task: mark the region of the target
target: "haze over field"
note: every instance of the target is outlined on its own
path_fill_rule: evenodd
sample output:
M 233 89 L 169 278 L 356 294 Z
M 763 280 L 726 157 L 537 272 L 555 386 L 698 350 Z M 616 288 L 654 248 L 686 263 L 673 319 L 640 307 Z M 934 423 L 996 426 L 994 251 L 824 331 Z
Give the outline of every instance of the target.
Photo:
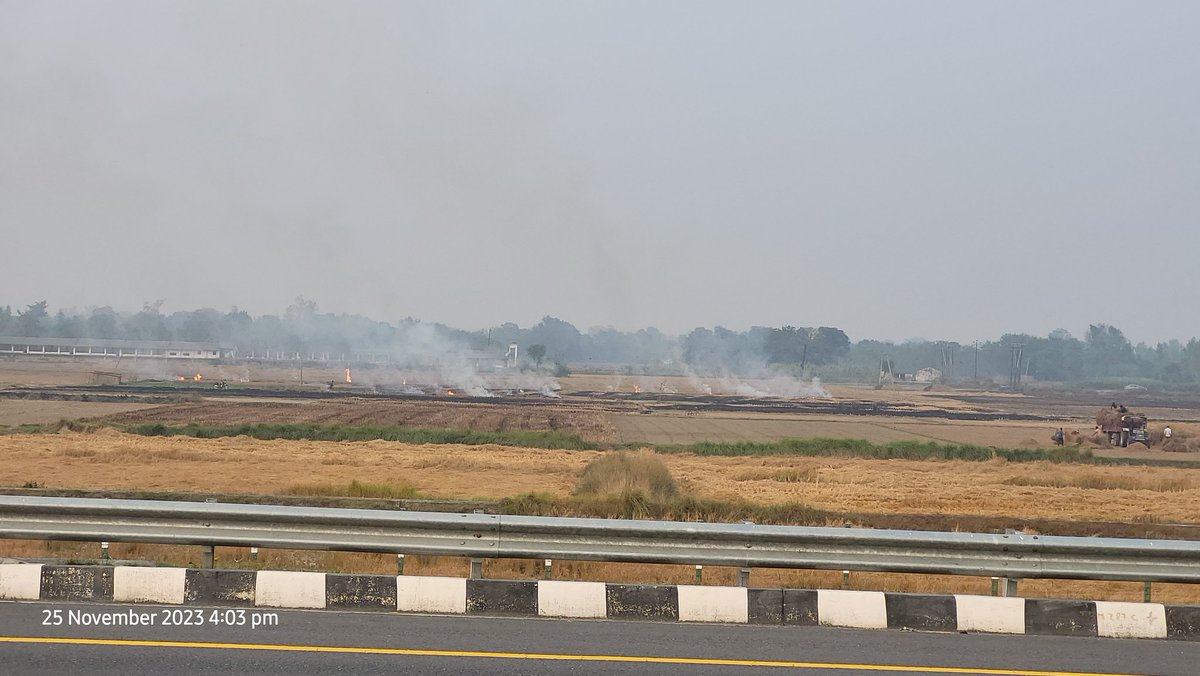
M 55 2 L 0 0 L 0 282 L 6 301 L 136 311 L 147 301 L 166 299 L 165 312 L 236 305 L 256 315 L 278 311 L 300 294 L 327 309 L 392 321 L 409 316 L 471 329 L 556 315 L 577 325 L 684 334 L 697 326 L 832 326 L 858 338 L 976 340 L 1018 330 L 1042 336 L 1061 326 L 1082 337 L 1090 324 L 1117 324 L 1134 343 L 1196 336 L 1189 310 L 1200 302 L 1200 272 L 1187 255 L 1200 245 L 1200 138 L 1197 134 L 1200 4 L 1185 2 L 909 3 L 715 2 Z

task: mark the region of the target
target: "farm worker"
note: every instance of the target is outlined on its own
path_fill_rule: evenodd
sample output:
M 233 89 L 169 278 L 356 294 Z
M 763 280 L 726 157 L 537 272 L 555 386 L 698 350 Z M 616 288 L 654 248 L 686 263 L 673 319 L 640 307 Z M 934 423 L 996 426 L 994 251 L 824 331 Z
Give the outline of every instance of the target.
M 1055 444 L 1060 446 L 1064 445 L 1064 433 L 1062 428 L 1059 428 L 1057 432 L 1053 436 L 1053 440 Z
M 1173 432 L 1169 425 L 1163 428 L 1163 438 L 1168 439 L 1172 437 Z
M 1127 413 L 1128 411 L 1127 407 L 1123 404 L 1121 404 L 1117 410 L 1121 413 Z

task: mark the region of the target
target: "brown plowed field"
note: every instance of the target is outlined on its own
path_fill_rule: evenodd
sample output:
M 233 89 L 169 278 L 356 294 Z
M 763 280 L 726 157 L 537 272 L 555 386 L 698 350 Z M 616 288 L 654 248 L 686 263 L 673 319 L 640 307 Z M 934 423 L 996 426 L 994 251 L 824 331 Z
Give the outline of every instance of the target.
M 908 419 L 895 416 L 836 416 L 824 415 L 712 414 L 684 415 L 672 413 L 656 413 L 652 415 L 613 415 L 612 419 L 622 443 L 639 441 L 657 444 L 682 444 L 703 441 L 748 442 L 810 437 L 864 439 L 874 443 L 901 441 L 932 441 L 1014 447 L 1025 445 L 1051 445 L 1050 436 L 1057 427 L 1044 422 L 1008 421 L 954 421 L 924 418 Z
M 464 429 L 479 431 L 560 431 L 577 434 L 588 441 L 604 442 L 616 440 L 616 431 L 604 413 L 571 406 L 546 403 L 524 406 L 436 401 L 321 400 L 311 401 L 263 401 L 211 400 L 202 402 L 167 405 L 106 417 L 110 421 L 130 423 L 137 422 L 154 422 L 175 425 L 194 423 L 208 425 L 225 425 L 249 423 L 310 423 L 355 426 L 397 426 Z
M 131 412 L 151 408 L 153 404 L 110 402 L 67 401 L 42 400 L 0 399 L 0 426 L 16 426 L 26 424 L 45 424 L 88 417 L 94 417 Z
M 229 425 L 249 423 L 310 423 L 355 426 L 395 426 L 466 429 L 477 431 L 563 431 L 593 442 L 625 444 L 685 444 L 703 441 L 728 442 L 759 442 L 790 438 L 829 438 L 862 439 L 875 443 L 902 441 L 929 441 L 1015 448 L 1047 448 L 1053 445 L 1050 438 L 1057 426 L 1089 432 L 1093 423 L 1085 418 L 1072 421 L 984 421 L 853 415 L 657 411 L 649 415 L 610 410 L 633 406 L 575 399 L 496 404 L 439 399 L 426 401 L 361 399 L 310 400 L 216 398 L 210 400 L 148 407 L 134 406 L 101 419 L 121 423 Z M 1163 452 L 1158 446 L 1148 451 L 1139 445 L 1121 449 L 1086 444 L 1096 455 L 1151 460 L 1184 460 L 1196 458 L 1196 453 Z M 79 402 L 28 402 L 64 412 Z M 1200 435 L 1200 426 L 1177 423 L 1175 430 L 1191 436 Z M 75 415 L 54 414 L 37 422 L 51 422 L 63 417 L 83 417 L 85 408 Z

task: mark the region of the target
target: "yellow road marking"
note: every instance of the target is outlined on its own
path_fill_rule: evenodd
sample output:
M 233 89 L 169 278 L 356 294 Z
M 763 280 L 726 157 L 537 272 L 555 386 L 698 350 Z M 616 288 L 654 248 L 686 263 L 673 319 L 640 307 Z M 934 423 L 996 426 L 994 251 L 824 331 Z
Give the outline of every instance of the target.
M 607 662 L 755 667 L 801 668 L 832 670 L 852 670 L 979 675 L 988 676 L 1138 676 L 1130 674 L 922 666 L 809 662 L 702 658 L 641 656 L 525 653 L 339 646 L 257 644 L 167 641 L 70 638 L 44 637 L 0 637 L 0 643 L 62 644 L 107 646 L 196 648 L 298 652 L 417 656 L 488 658 L 558 661 Z

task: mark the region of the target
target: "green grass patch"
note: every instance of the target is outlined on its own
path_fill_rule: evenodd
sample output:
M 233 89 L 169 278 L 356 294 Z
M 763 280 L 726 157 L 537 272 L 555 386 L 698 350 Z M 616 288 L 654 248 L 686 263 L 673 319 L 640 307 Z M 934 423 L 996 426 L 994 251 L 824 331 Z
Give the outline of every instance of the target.
M 1088 448 L 1066 447 L 1022 449 L 933 442 L 901 441 L 878 444 L 860 439 L 793 438 L 764 442 L 699 442 L 669 445 L 641 443 L 628 443 L 617 446 L 586 441 L 576 434 L 559 431 L 488 431 L 390 426 L 352 426 L 309 423 L 248 423 L 233 425 L 169 425 L 162 423 L 127 424 L 99 421 L 62 421 L 56 423 L 0 428 L 0 435 L 69 431 L 87 433 L 106 427 L 144 436 L 188 436 L 198 438 L 242 436 L 265 440 L 301 440 L 346 442 L 380 440 L 419 444 L 497 445 L 560 450 L 626 450 L 649 449 L 659 453 L 690 453 L 700 456 L 793 456 L 928 460 L 986 461 L 1000 459 L 1011 462 L 1041 461 L 1103 465 L 1134 465 L 1200 468 L 1200 461 L 1189 457 L 1155 459 L 1098 457 Z M 808 481 L 806 477 L 797 475 L 780 481 Z
M 654 446 L 655 451 L 669 453 L 691 453 L 702 456 L 774 456 L 779 455 L 821 457 L 857 457 L 879 459 L 943 460 L 987 461 L 999 458 L 1012 462 L 1049 461 L 1054 462 L 1092 463 L 1096 460 L 1090 450 L 1071 448 L 1033 449 L 1011 449 L 962 444 L 947 444 L 932 442 L 901 441 L 878 444 L 858 439 L 793 438 L 766 442 L 700 442 L 691 444 Z
M 265 440 L 354 441 L 382 440 L 418 444 L 453 444 L 476 445 L 495 444 L 499 445 L 549 449 L 588 450 L 596 448 L 595 444 L 583 440 L 578 435 L 555 431 L 513 431 L 495 432 L 454 429 L 434 429 L 391 426 L 350 426 L 297 423 L 257 423 L 222 426 L 192 424 L 181 426 L 171 426 L 159 423 L 148 423 L 121 427 L 126 432 L 146 436 L 187 436 L 199 438 L 214 438 L 242 436 Z

